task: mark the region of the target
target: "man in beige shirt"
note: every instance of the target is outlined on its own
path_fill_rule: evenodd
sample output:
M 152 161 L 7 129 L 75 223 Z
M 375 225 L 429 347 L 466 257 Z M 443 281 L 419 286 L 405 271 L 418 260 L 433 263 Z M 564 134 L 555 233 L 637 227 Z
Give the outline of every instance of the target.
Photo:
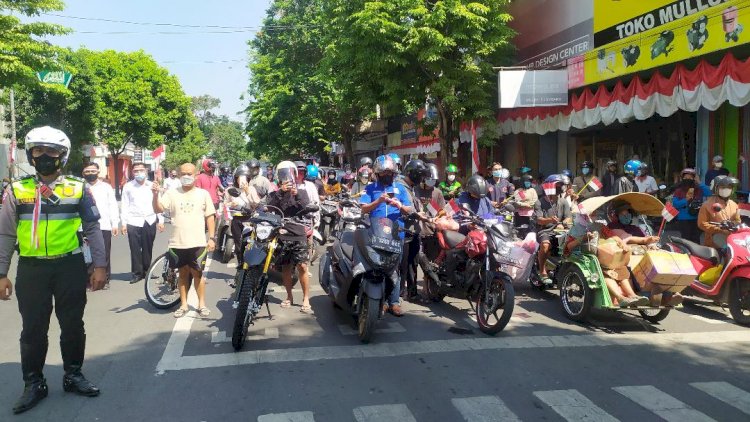
M 205 281 L 203 274 L 207 256 L 207 252 L 211 252 L 215 249 L 214 236 L 216 211 L 209 193 L 204 190 L 194 186 L 196 169 L 193 164 L 187 163 L 180 166 L 179 175 L 181 184 L 180 188 L 166 191 L 159 197 L 160 187 L 154 182 L 153 191 L 153 206 L 155 211 L 159 213 L 168 211 L 172 219 L 173 231 L 169 243 L 168 259 L 171 267 L 179 270 L 179 286 L 181 307 L 173 314 L 177 318 L 184 316 L 188 312 L 187 303 L 188 275 L 191 274 L 199 300 L 198 311 L 201 318 L 210 316 L 210 311 L 205 305 Z M 206 238 L 206 227 L 208 231 L 208 242 Z

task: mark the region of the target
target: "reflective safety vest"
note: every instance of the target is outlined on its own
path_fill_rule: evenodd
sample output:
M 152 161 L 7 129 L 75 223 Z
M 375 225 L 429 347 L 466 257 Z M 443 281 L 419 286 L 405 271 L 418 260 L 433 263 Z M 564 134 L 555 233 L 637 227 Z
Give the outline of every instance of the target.
M 81 179 L 66 177 L 56 183 L 54 192 L 59 199 L 59 204 L 53 205 L 42 197 L 36 232 L 38 240 L 38 248 L 32 238 L 37 182 L 33 177 L 27 177 L 12 183 L 15 200 L 18 223 L 17 228 L 17 239 L 19 247 L 19 255 L 25 257 L 54 256 L 66 254 L 74 251 L 82 245 L 77 231 L 81 225 L 79 210 L 85 187 L 84 183 Z

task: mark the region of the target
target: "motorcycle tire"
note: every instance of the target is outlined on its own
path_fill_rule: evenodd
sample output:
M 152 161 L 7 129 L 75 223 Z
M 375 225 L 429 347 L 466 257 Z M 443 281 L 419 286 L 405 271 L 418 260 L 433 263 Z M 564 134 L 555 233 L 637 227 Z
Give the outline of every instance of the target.
M 445 298 L 446 294 L 440 292 L 440 289 L 437 283 L 429 276 L 425 274 L 424 281 L 424 288 L 426 296 L 429 300 L 435 303 L 441 302 Z
M 541 276 L 539 273 L 539 267 L 538 262 L 536 254 L 533 258 L 534 260 L 533 267 L 529 281 L 530 285 L 535 289 L 541 291 L 545 291 L 546 287 L 542 280 Z
M 221 259 L 221 262 L 225 264 L 230 261 L 234 253 L 235 243 L 233 238 L 228 237 L 224 244 L 223 251 Z
M 593 291 L 589 286 L 582 272 L 576 266 L 572 266 L 563 274 L 560 286 L 560 297 L 562 306 L 567 318 L 577 322 L 583 322 L 587 320 L 594 301 Z M 576 295 L 581 297 L 580 307 L 574 307 L 570 301 L 570 297 L 571 293 L 575 293 Z
M 658 323 L 666 318 L 670 314 L 670 309 L 650 309 L 648 310 L 640 310 L 638 311 L 642 318 L 651 323 Z
M 512 280 L 506 276 L 489 280 L 490 285 L 486 288 L 482 286 L 476 302 L 476 317 L 480 330 L 484 333 L 490 335 L 495 335 L 504 329 L 510 320 L 513 312 L 515 301 L 515 295 Z M 494 316 L 497 321 L 492 323 L 489 319 L 490 315 Z M 502 314 L 498 317 L 497 312 L 502 309 Z
M 232 345 L 235 351 L 241 350 L 244 345 L 247 336 L 249 324 L 252 322 L 252 315 L 250 311 L 250 305 L 254 298 L 255 290 L 255 286 L 262 274 L 262 269 L 259 265 L 246 270 L 239 289 L 238 305 L 236 311 L 232 335 Z
M 322 238 L 322 244 L 326 244 L 330 238 L 331 232 L 331 225 L 324 222 L 321 225 L 321 229 L 320 233 Z
M 374 332 L 379 317 L 380 309 L 380 300 L 374 299 L 364 295 L 362 299 L 362 304 L 358 318 L 358 335 L 361 342 L 365 344 L 369 343 Z
M 730 313 L 732 317 L 739 325 L 750 326 L 750 280 L 746 279 L 734 279 L 729 287 L 728 302 Z

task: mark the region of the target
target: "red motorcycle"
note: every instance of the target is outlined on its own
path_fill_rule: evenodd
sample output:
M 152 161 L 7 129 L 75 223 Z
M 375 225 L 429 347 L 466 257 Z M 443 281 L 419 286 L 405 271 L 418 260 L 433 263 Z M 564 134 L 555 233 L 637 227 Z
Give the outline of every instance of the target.
M 665 249 L 675 252 L 688 254 L 699 276 L 683 293 L 708 299 L 722 306 L 727 303 L 732 317 L 740 325 L 750 325 L 750 228 L 743 224 L 739 224 L 729 221 L 713 224 L 731 234 L 715 234 L 714 239 L 716 244 L 727 245 L 720 251 L 714 248 L 704 246 L 676 237 L 671 237 L 671 242 L 665 245 Z

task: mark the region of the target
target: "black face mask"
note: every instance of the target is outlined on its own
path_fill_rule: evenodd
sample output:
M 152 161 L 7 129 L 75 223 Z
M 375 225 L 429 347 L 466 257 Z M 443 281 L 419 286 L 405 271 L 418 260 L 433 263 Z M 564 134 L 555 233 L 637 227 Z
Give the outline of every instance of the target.
M 394 177 L 392 175 L 388 176 L 383 175 L 379 175 L 378 177 L 378 181 L 382 184 L 386 186 L 388 186 L 392 185 Z
M 87 174 L 83 176 L 85 180 L 90 183 L 95 181 L 98 179 L 98 175 L 96 174 Z
M 43 176 L 49 176 L 55 173 L 60 167 L 60 158 L 52 157 L 46 154 L 40 155 L 42 156 L 32 158 L 32 163 L 34 167 L 39 174 Z
M 681 185 L 684 187 L 690 187 L 694 186 L 695 183 L 693 179 L 684 179 L 681 181 Z

